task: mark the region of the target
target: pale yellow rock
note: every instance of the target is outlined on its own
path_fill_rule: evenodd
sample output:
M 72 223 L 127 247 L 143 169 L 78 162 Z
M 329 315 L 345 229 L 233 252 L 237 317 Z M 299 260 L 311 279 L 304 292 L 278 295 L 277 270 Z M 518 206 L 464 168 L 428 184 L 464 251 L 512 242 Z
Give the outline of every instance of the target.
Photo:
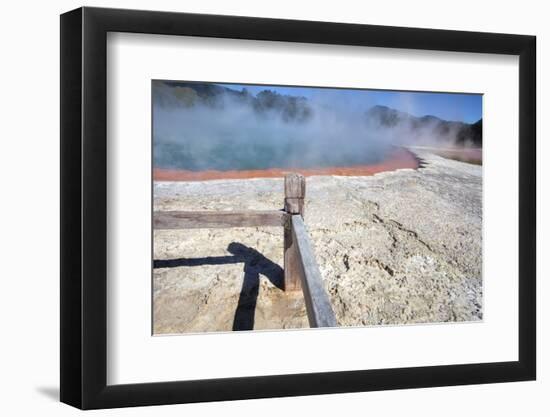
M 346 177 L 324 176 L 307 178 L 305 222 L 311 236 L 325 285 L 340 326 L 478 321 L 482 319 L 482 167 L 445 159 L 428 153 L 416 151 L 426 164 L 420 170 L 401 170 L 368 177 Z M 251 228 L 154 231 L 154 257 L 156 261 L 153 278 L 154 334 L 214 331 L 230 331 L 234 328 L 281 329 L 309 327 L 301 293 L 286 293 L 279 288 L 282 281 L 283 239 L 282 228 Z M 283 204 L 283 178 L 276 179 L 228 180 L 197 182 L 157 182 L 154 186 L 154 210 L 203 210 L 280 209 Z

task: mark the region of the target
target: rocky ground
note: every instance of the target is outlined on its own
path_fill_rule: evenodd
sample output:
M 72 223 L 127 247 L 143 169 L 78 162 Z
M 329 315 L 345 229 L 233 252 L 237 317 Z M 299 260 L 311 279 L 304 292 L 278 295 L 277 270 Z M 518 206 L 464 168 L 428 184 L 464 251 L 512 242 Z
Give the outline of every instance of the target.
M 482 167 L 443 158 L 421 150 L 415 150 L 424 163 L 418 170 L 406 169 L 364 177 L 317 176 L 307 178 L 305 222 L 311 236 L 326 289 L 330 297 L 339 325 L 346 326 L 473 321 L 482 319 Z M 283 257 L 283 228 L 255 228 L 154 231 L 154 254 L 155 264 L 153 282 L 154 334 L 255 329 L 279 329 L 309 327 L 301 293 L 286 293 L 281 290 Z M 204 210 L 281 209 L 283 200 L 283 178 L 246 179 L 197 182 L 154 182 L 154 210 Z

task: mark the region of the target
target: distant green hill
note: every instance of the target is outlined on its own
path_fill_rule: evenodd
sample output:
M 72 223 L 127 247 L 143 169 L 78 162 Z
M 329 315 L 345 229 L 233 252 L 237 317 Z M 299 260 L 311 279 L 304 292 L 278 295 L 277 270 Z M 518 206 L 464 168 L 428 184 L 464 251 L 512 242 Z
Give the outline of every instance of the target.
M 472 145 L 478 147 L 482 147 L 482 119 L 472 124 L 455 121 L 447 121 L 430 115 L 418 117 L 385 106 L 377 105 L 369 109 L 366 113 L 366 120 L 372 127 L 379 128 L 395 128 L 400 127 L 409 128 L 413 131 L 419 131 L 423 129 L 429 129 L 435 138 L 439 138 L 452 137 L 458 145 Z
M 214 84 L 171 81 L 155 81 L 154 96 L 155 102 L 162 106 L 175 106 L 188 107 L 199 103 L 213 107 L 222 107 L 227 104 L 227 100 L 248 105 L 252 107 L 256 113 L 263 114 L 270 112 L 279 113 L 284 122 L 302 122 L 311 119 L 313 111 L 306 98 L 279 94 L 271 90 L 267 89 L 254 96 L 245 89 L 238 91 Z

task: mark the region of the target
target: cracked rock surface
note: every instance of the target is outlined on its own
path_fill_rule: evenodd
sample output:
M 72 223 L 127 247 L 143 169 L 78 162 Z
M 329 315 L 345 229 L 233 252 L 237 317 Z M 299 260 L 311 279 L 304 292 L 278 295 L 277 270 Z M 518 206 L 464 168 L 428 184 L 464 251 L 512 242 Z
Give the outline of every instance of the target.
M 305 222 L 311 237 L 324 282 L 339 324 L 345 326 L 473 321 L 482 319 L 482 167 L 442 158 L 425 152 L 415 151 L 424 163 L 420 169 L 388 172 L 369 177 L 343 177 L 329 176 L 309 177 L 306 181 Z M 154 231 L 154 257 L 156 261 L 153 280 L 154 332 L 158 334 L 243 329 L 279 329 L 309 327 L 301 293 L 286 293 L 282 290 L 283 242 L 282 228 L 254 228 Z M 283 179 L 221 180 L 202 182 L 155 182 L 154 210 L 202 210 L 281 209 L 283 199 Z

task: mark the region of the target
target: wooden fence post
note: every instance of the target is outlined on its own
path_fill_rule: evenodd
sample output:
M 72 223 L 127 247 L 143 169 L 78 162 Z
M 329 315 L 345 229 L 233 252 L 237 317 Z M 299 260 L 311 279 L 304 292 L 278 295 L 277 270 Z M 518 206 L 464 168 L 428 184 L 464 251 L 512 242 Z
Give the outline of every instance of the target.
M 285 291 L 294 291 L 301 290 L 300 278 L 301 274 L 300 270 L 301 266 L 297 251 L 297 246 L 293 241 L 292 222 L 288 221 L 284 228 L 284 283 Z M 304 212 L 305 184 L 305 180 L 304 176 L 296 173 L 290 173 L 285 176 L 284 183 L 285 194 L 284 205 L 284 211 L 290 215 L 298 214 L 303 216 Z
M 303 175 L 295 173 L 290 173 L 285 175 L 284 185 L 285 189 L 285 196 L 284 207 L 286 212 L 290 214 L 300 214 L 303 218 L 304 212 L 305 184 L 305 179 Z

